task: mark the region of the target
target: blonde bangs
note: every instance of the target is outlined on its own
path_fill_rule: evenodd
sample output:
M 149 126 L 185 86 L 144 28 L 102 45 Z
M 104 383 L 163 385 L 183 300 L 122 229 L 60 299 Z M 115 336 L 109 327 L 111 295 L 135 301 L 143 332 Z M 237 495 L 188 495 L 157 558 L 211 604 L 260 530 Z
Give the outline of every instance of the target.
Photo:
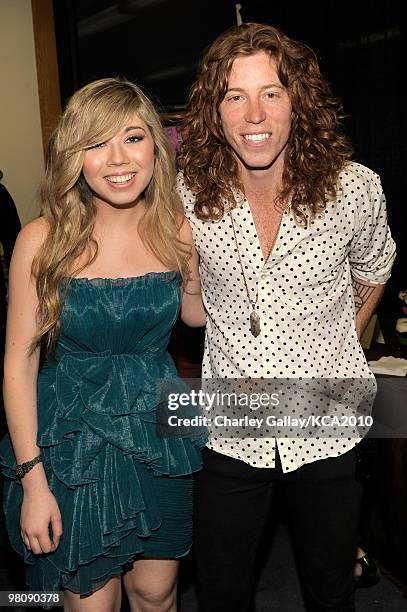
M 67 111 L 67 129 L 64 135 L 65 144 L 64 149 L 66 153 L 76 153 L 105 142 L 114 136 L 127 125 L 134 115 L 139 113 L 140 101 L 135 91 L 117 90 L 113 90 L 109 87 L 92 83 L 72 96 Z M 71 124 L 75 121 L 75 127 Z

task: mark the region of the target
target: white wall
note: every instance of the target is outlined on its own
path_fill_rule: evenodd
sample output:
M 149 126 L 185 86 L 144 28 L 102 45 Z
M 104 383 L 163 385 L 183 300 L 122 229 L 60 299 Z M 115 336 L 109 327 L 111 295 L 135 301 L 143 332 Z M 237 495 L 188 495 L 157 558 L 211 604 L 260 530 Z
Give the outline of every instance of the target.
M 39 211 L 35 199 L 37 190 L 44 171 L 44 166 L 34 41 L 31 5 L 31 0 L 0 0 L 0 167 L 4 175 L 2 181 L 14 199 L 23 225 L 37 216 Z

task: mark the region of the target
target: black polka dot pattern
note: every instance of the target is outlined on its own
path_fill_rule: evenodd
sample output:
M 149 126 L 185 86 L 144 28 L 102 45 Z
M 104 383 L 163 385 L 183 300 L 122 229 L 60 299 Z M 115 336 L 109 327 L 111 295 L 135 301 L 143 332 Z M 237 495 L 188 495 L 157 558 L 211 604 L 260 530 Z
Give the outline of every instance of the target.
M 365 282 L 383 284 L 389 277 L 395 254 L 395 246 L 387 225 L 385 200 L 378 175 L 360 164 L 350 162 L 341 173 L 336 202 L 329 202 L 325 210 L 305 228 L 297 224 L 288 210 L 284 213 L 278 235 L 269 260 L 264 261 L 254 222 L 247 199 L 238 203 L 233 215 L 240 254 L 251 298 L 255 299 L 258 288 L 258 305 L 261 322 L 261 334 L 256 338 L 251 335 L 249 328 L 250 305 L 247 296 L 238 257 L 230 216 L 226 214 L 219 222 L 198 220 L 193 211 L 194 198 L 179 174 L 178 186 L 199 254 L 203 297 L 207 313 L 207 321 L 203 378 L 349 378 L 372 377 L 356 335 L 354 302 L 351 281 L 352 275 Z M 360 437 L 342 439 L 303 439 L 279 438 L 277 442 L 284 471 L 290 471 L 315 460 L 341 455 L 354 446 Z M 221 439 L 213 437 L 208 445 L 215 450 L 258 467 L 273 467 L 275 458 L 275 439 Z

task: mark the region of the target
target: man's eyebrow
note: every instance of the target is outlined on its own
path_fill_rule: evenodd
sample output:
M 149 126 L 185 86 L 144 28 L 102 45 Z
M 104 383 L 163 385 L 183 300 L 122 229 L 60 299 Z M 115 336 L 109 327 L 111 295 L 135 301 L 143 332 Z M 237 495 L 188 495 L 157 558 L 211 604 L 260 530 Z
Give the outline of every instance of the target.
M 274 88 L 285 89 L 283 85 L 276 83 L 271 83 L 261 87 L 262 91 L 263 90 L 270 88 Z M 231 91 L 244 92 L 245 90 L 244 88 L 236 87 L 229 87 L 226 93 L 227 93 Z

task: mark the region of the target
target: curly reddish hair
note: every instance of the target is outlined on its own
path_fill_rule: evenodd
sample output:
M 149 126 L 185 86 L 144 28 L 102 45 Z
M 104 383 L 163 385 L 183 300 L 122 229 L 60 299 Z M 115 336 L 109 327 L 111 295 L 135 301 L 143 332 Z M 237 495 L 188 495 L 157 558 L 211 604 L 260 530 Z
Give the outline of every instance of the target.
M 328 199 L 335 199 L 339 173 L 352 155 L 352 149 L 342 130 L 342 107 L 338 99 L 333 97 L 329 85 L 321 73 L 314 52 L 305 45 L 288 37 L 274 27 L 253 23 L 247 23 L 231 28 L 217 38 L 206 53 L 196 81 L 192 87 L 183 123 L 184 141 L 182 164 L 185 182 L 195 195 L 195 213 L 200 218 L 218 220 L 224 215 L 224 198 L 234 206 L 233 189 L 245 192 L 239 180 L 237 160 L 224 135 L 219 113 L 219 107 L 226 93 L 232 64 L 236 57 L 252 55 L 264 51 L 276 61 L 278 76 L 283 86 L 287 88 L 293 111 L 290 136 L 286 147 L 282 186 L 278 199 L 281 204 L 291 195 L 291 207 L 298 221 L 305 223 L 325 208 Z

